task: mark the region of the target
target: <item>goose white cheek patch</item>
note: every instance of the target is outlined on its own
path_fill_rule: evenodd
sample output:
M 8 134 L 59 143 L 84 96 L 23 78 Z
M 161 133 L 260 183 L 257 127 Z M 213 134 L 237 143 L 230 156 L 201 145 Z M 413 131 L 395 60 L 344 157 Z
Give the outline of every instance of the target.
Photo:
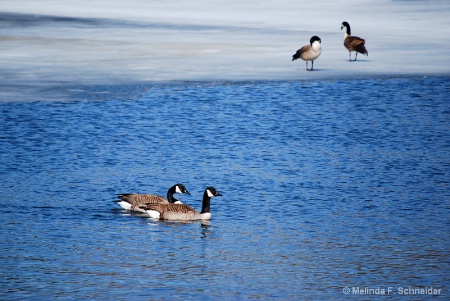
M 177 184 L 175 192 L 181 194 L 182 194 L 182 192 Z
M 208 188 L 207 193 L 208 197 L 210 197 L 211 198 L 215 196 L 212 192 L 211 194 L 211 192 Z

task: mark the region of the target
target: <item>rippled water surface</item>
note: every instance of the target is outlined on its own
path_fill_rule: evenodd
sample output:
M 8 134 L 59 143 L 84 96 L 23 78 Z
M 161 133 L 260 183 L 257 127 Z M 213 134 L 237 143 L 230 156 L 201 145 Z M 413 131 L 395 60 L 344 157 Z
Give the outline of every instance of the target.
M 44 102 L 0 102 L 1 217 L 0 264 L 1 299 L 196 300 L 343 300 L 345 288 L 392 288 L 396 294 L 390 297 L 406 300 L 398 288 L 441 288 L 437 298 L 448 299 L 450 286 L 449 230 L 450 204 L 450 81 L 448 77 L 409 77 L 405 78 L 289 82 L 193 83 L 152 84 L 136 87 L 117 87 L 125 97 L 104 99 L 79 92 L 86 101 Z M 192 196 L 182 196 L 183 202 L 200 209 L 203 190 L 211 184 L 224 195 L 211 201 L 213 218 L 209 224 L 160 222 L 121 210 L 113 201 L 117 193 L 134 192 L 165 194 L 168 188 L 178 182 L 185 184 Z M 370 299 L 374 296 L 360 296 L 351 291 L 349 295 L 355 299 Z M 432 295 L 414 295 L 416 299 L 429 299 Z

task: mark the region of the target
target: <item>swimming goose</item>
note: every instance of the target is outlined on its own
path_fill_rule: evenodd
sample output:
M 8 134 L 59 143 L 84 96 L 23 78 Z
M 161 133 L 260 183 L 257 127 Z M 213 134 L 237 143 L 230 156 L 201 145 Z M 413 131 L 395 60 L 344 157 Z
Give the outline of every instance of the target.
M 306 45 L 299 49 L 292 57 L 292 61 L 296 60 L 296 59 L 300 58 L 305 61 L 306 61 L 306 70 L 308 71 L 312 71 L 313 69 L 313 64 L 314 60 L 318 58 L 320 56 L 321 52 L 321 39 L 317 36 L 313 36 L 310 40 L 310 45 Z M 308 69 L 308 61 L 311 61 L 312 63 L 311 69 Z
M 223 196 L 215 188 L 210 186 L 205 189 L 203 197 L 202 208 L 201 212 L 196 211 L 195 209 L 187 205 L 183 204 L 154 204 L 148 203 L 140 206 L 140 208 L 146 210 L 149 215 L 154 218 L 158 218 L 162 220 L 175 220 L 179 221 L 200 220 L 211 220 L 210 205 L 210 199 L 217 196 Z M 157 212 L 157 215 L 154 213 Z
M 345 27 L 346 29 L 344 37 L 344 45 L 349 52 L 349 61 L 351 61 L 351 52 L 355 50 L 356 53 L 354 61 L 356 61 L 358 52 L 360 53 L 368 56 L 368 52 L 365 46 L 365 40 L 359 37 L 355 36 L 351 36 L 351 31 L 350 26 L 348 22 L 344 21 L 341 25 L 341 30 Z
M 153 194 L 121 194 L 117 196 L 121 199 L 116 201 L 120 207 L 126 210 L 137 211 L 146 213 L 147 212 L 138 206 L 147 203 L 171 203 L 180 204 L 182 203 L 173 196 L 174 193 L 185 194 L 190 194 L 189 192 L 183 184 L 178 183 L 171 187 L 167 192 L 167 199 L 161 196 Z

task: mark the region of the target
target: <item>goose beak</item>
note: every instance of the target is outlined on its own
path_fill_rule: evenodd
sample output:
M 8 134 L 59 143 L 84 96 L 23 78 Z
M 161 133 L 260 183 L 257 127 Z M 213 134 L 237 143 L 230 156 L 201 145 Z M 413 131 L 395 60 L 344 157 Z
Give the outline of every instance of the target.
M 218 193 L 214 196 L 223 196 L 221 193 L 217 192 Z
M 342 30 L 344 26 L 342 24 L 341 26 L 341 30 Z
M 185 190 L 184 194 L 186 194 L 191 195 L 189 191 L 187 190 Z

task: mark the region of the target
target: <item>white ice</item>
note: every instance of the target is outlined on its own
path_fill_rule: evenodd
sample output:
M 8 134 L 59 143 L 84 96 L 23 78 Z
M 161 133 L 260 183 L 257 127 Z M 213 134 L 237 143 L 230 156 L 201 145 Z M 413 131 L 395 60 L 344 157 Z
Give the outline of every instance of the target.
M 230 0 L 226 1 L 208 0 L 162 0 L 158 1 L 132 0 L 123 1 L 95 0 L 40 1 L 32 0 L 0 0 L 0 100 L 12 96 L 6 91 L 18 86 L 81 84 L 118 84 L 123 83 L 174 80 L 285 80 L 360 77 L 369 77 L 383 75 L 450 74 L 450 0 L 403 1 L 399 0 L 358 0 L 342 1 L 320 0 L 309 1 L 287 0 Z M 341 21 L 349 21 L 353 34 L 365 38 L 369 56 L 358 55 L 358 62 L 348 62 L 348 52 L 343 45 L 344 32 L 340 30 Z M 296 50 L 307 44 L 312 35 L 318 35 L 322 41 L 322 54 L 314 63 L 314 72 L 307 72 L 303 60 L 290 61 Z M 35 18 L 36 22 L 12 22 L 19 15 Z M 76 19 L 54 19 L 46 17 L 70 17 Z

